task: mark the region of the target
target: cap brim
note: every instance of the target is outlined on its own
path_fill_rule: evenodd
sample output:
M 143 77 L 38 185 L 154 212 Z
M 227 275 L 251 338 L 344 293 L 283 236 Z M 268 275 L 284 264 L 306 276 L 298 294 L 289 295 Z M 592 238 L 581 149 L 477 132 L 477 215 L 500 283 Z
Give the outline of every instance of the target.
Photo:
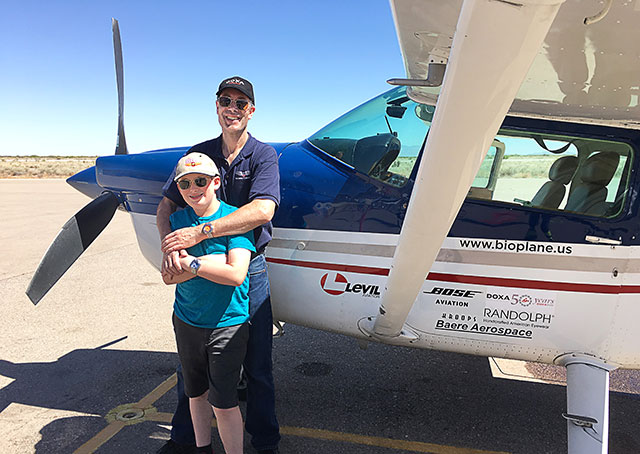
M 215 177 L 220 175 L 218 173 L 214 174 L 209 172 L 195 171 L 186 171 L 178 175 L 174 178 L 174 182 L 176 182 L 181 178 L 184 176 L 191 174 L 199 174 L 206 175 L 211 177 Z

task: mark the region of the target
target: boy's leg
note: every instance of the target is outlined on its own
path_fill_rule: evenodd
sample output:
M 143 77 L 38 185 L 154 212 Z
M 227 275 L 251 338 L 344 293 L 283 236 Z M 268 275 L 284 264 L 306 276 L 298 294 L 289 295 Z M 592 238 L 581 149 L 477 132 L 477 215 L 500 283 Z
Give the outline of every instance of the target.
M 223 444 L 226 454 L 243 454 L 243 423 L 239 406 L 227 409 L 213 408 L 216 418 L 219 434 Z
M 207 346 L 209 354 L 209 402 L 213 408 L 217 420 L 218 430 L 227 454 L 243 454 L 243 425 L 242 416 L 239 409 L 237 395 L 237 388 L 242 362 L 245 356 L 249 329 L 248 322 L 240 325 L 216 328 L 211 332 Z
M 201 447 L 211 445 L 211 424 L 213 415 L 212 408 L 208 401 L 208 391 L 203 394 L 194 398 L 189 398 L 189 404 L 195 433 L 196 445 L 197 447 Z
M 200 396 L 208 391 L 207 369 L 208 361 L 206 345 L 210 330 L 192 326 L 179 319 L 174 312 L 172 319 L 180 362 L 180 366 L 177 371 L 178 379 L 177 387 L 178 395 L 178 405 L 172 421 L 172 439 L 156 452 L 160 454 L 188 454 L 194 452 L 195 444 L 195 437 L 189 409 L 190 404 L 187 394 L 194 396 Z M 209 408 L 209 425 L 212 417 L 212 412 Z

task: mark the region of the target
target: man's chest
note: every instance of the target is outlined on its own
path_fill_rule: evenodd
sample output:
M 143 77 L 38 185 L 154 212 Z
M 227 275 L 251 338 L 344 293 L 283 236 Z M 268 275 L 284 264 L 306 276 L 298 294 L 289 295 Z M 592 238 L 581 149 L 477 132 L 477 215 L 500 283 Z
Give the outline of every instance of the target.
M 220 199 L 233 206 L 238 207 L 248 203 L 249 199 L 252 179 L 252 172 L 248 160 L 244 159 L 238 163 L 234 162 L 230 165 L 226 161 L 220 166 L 221 186 L 218 195 Z

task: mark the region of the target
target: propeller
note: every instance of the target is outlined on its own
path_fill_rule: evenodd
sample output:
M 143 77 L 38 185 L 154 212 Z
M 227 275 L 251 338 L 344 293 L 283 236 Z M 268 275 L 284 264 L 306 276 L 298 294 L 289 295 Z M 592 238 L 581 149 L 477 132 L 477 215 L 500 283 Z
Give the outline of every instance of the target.
M 74 215 L 62 228 L 46 252 L 31 280 L 26 293 L 35 306 L 106 227 L 111 220 L 120 203 L 118 196 L 112 192 L 106 191 L 88 204 Z M 120 35 L 117 19 L 112 19 L 115 64 L 118 96 L 118 137 L 115 154 L 128 154 L 125 138 L 123 119 L 123 65 Z
M 26 294 L 35 306 L 88 247 L 103 230 L 111 220 L 120 202 L 115 194 L 106 192 L 89 203 L 66 222 L 50 246 L 40 263 L 28 287 Z
M 121 42 L 118 21 L 114 18 L 112 18 L 112 25 L 114 49 L 115 67 L 117 84 L 118 102 L 118 128 L 117 141 L 115 153 L 116 155 L 123 154 L 128 154 L 126 143 L 124 128 L 124 87 L 123 62 Z

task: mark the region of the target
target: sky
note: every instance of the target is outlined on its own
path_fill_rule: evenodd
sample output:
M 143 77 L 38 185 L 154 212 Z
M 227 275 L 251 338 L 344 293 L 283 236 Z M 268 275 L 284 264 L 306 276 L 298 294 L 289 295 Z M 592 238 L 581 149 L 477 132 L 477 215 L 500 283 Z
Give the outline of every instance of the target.
M 242 2 L 224 2 L 217 0 L 121 0 L 39 0 L 4 1 L 0 24 L 0 155 L 108 155 L 114 153 L 117 131 L 117 98 L 111 25 L 112 16 L 119 20 L 124 58 L 124 121 L 128 150 L 133 153 L 162 148 L 191 145 L 218 135 L 220 130 L 215 113 L 215 93 L 220 80 L 237 74 L 253 82 L 257 108 L 248 129 L 260 141 L 301 141 L 343 113 L 392 87 L 385 82 L 391 77 L 406 77 L 390 8 L 387 0 L 325 0 L 316 2 L 247 0 Z

